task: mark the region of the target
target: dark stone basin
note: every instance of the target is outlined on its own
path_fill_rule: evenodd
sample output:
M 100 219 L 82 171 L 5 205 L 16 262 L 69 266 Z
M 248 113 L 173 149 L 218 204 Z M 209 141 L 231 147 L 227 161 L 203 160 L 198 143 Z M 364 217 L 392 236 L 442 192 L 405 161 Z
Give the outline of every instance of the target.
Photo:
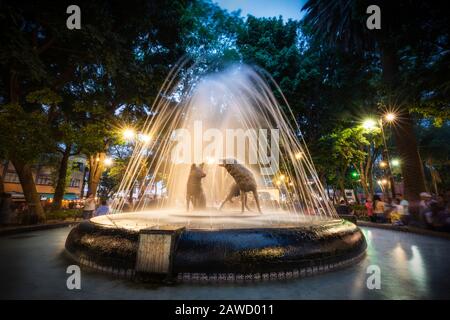
M 299 270 L 316 267 L 324 270 L 330 270 L 346 261 L 351 261 L 364 254 L 366 247 L 366 241 L 360 229 L 352 223 L 344 220 L 329 220 L 318 223 L 310 224 L 301 224 L 296 226 L 283 228 L 224 229 L 208 230 L 200 230 L 186 229 L 178 236 L 174 247 L 172 272 L 174 276 L 178 274 L 215 274 L 222 273 L 249 274 Z M 107 227 L 90 221 L 81 223 L 71 231 L 66 241 L 66 249 L 72 257 L 80 262 L 89 261 L 103 271 L 108 270 L 134 270 L 139 239 L 139 231 L 120 228 Z

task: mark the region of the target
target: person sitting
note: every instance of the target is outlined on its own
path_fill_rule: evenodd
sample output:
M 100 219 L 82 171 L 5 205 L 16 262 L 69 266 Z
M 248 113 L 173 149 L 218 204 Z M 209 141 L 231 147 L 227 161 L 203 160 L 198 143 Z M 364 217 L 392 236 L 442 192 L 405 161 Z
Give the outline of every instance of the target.
M 392 206 L 392 210 L 390 214 L 391 219 L 391 223 L 394 225 L 403 225 L 402 218 L 403 214 L 404 214 L 402 205 L 400 205 L 400 200 L 398 199 L 394 199 L 393 202 Z
M 371 199 L 372 198 L 368 198 L 365 203 L 365 206 L 367 210 L 367 216 L 368 216 L 370 221 L 372 222 L 376 222 L 376 216 L 373 211 L 374 209 L 373 203 Z
M 110 210 L 106 200 L 102 200 L 101 202 L 101 206 L 98 207 L 95 211 L 94 216 L 108 215 Z
M 401 219 L 403 224 L 405 225 L 409 224 L 410 219 L 409 208 L 409 202 L 405 199 L 404 198 L 402 194 L 398 193 L 397 195 L 397 199 L 401 202 L 399 203 L 403 208 L 403 213 Z
M 385 223 L 387 220 L 385 216 L 385 212 L 386 208 L 385 204 L 381 199 L 379 195 L 375 195 L 373 198 L 374 200 L 373 202 L 374 214 L 376 217 L 376 222 L 378 222 Z
M 338 215 L 347 215 L 351 214 L 350 209 L 347 204 L 346 204 L 344 200 L 342 200 L 341 199 L 340 204 L 336 209 Z
M 431 227 L 432 223 L 433 214 L 431 210 L 432 197 L 430 193 L 426 192 L 422 192 L 421 194 L 420 192 L 420 198 L 421 200 L 419 204 L 419 212 L 421 221 L 425 224 L 425 227 Z

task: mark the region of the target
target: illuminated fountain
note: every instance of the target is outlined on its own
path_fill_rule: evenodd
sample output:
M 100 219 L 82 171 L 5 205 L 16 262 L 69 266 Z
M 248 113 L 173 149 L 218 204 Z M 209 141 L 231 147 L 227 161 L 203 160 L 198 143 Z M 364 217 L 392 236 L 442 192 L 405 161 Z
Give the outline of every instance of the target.
M 354 262 L 364 254 L 366 243 L 361 231 L 353 224 L 339 219 L 319 180 L 306 145 L 289 106 L 275 82 L 266 74 L 244 65 L 240 65 L 193 80 L 184 78 L 176 84 L 181 64 L 167 78 L 140 133 L 148 139 L 136 139 L 133 155 L 112 204 L 114 214 L 97 217 L 73 229 L 66 242 L 67 252 L 82 264 L 113 273 L 132 275 L 137 274 L 175 276 L 181 280 L 247 280 L 294 277 L 326 271 Z M 225 161 L 235 161 L 250 170 L 255 178 L 262 212 L 256 209 L 255 195 L 248 193 L 248 210 L 241 212 L 239 196 L 219 210 L 220 205 L 235 182 L 221 164 Z M 152 201 L 153 208 L 149 209 L 149 198 L 144 195 L 135 203 L 133 212 L 122 212 L 139 176 L 150 176 L 149 186 L 155 185 L 162 176 L 167 193 Z M 203 172 L 207 175 L 200 180 L 206 202 L 204 208 L 186 209 L 187 184 L 192 164 L 204 163 Z M 276 90 L 282 98 L 280 103 L 271 90 Z

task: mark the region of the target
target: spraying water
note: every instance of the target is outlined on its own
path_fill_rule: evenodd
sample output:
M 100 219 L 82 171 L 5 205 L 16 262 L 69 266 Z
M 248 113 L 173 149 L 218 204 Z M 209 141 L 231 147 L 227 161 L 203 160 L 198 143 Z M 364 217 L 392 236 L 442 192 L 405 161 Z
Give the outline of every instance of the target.
M 142 190 L 163 181 L 166 192 L 157 202 L 153 201 L 153 209 L 148 209 L 149 198 L 142 191 L 142 196 L 134 205 L 135 212 L 96 218 L 99 222 L 131 228 L 156 227 L 163 224 L 181 225 L 193 228 L 220 228 L 285 226 L 337 218 L 336 211 L 327 197 L 313 164 L 308 150 L 288 103 L 277 85 L 270 76 L 263 72 L 242 64 L 233 66 L 219 73 L 210 74 L 195 81 L 175 83 L 183 64 L 179 64 L 168 76 L 140 132 L 150 139 L 137 139 L 132 156 L 112 205 L 113 212 L 120 213 L 127 202 L 128 196 L 135 186 L 138 177 L 143 174 L 151 178 Z M 258 192 L 262 207 L 262 213 L 256 212 L 255 199 L 250 194 L 248 202 L 251 211 L 239 212 L 239 200 L 226 204 L 220 212 L 218 208 L 233 186 L 233 179 L 221 165 L 226 158 L 244 165 L 253 173 L 258 186 Z M 201 181 L 207 208 L 198 211 L 186 210 L 186 185 L 192 164 L 204 163 L 203 170 L 206 175 Z M 281 103 L 276 99 L 270 86 L 280 93 Z

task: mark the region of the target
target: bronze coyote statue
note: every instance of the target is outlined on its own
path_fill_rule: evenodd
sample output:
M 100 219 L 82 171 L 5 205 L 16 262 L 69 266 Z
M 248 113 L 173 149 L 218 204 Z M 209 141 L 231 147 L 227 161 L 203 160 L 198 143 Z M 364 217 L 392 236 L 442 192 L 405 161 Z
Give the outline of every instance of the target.
M 235 185 L 232 186 L 232 188 L 227 197 L 221 204 L 220 209 L 222 208 L 224 204 L 228 201 L 234 196 L 236 196 L 238 191 L 240 192 L 241 198 L 242 207 L 241 211 L 244 212 L 244 208 L 250 211 L 247 205 L 247 192 L 252 192 L 257 206 L 258 212 L 262 213 L 261 210 L 257 190 L 257 186 L 255 178 L 253 174 L 249 169 L 244 166 L 240 164 L 234 159 L 226 159 L 218 166 L 224 167 L 227 171 L 233 178 L 235 181 Z

